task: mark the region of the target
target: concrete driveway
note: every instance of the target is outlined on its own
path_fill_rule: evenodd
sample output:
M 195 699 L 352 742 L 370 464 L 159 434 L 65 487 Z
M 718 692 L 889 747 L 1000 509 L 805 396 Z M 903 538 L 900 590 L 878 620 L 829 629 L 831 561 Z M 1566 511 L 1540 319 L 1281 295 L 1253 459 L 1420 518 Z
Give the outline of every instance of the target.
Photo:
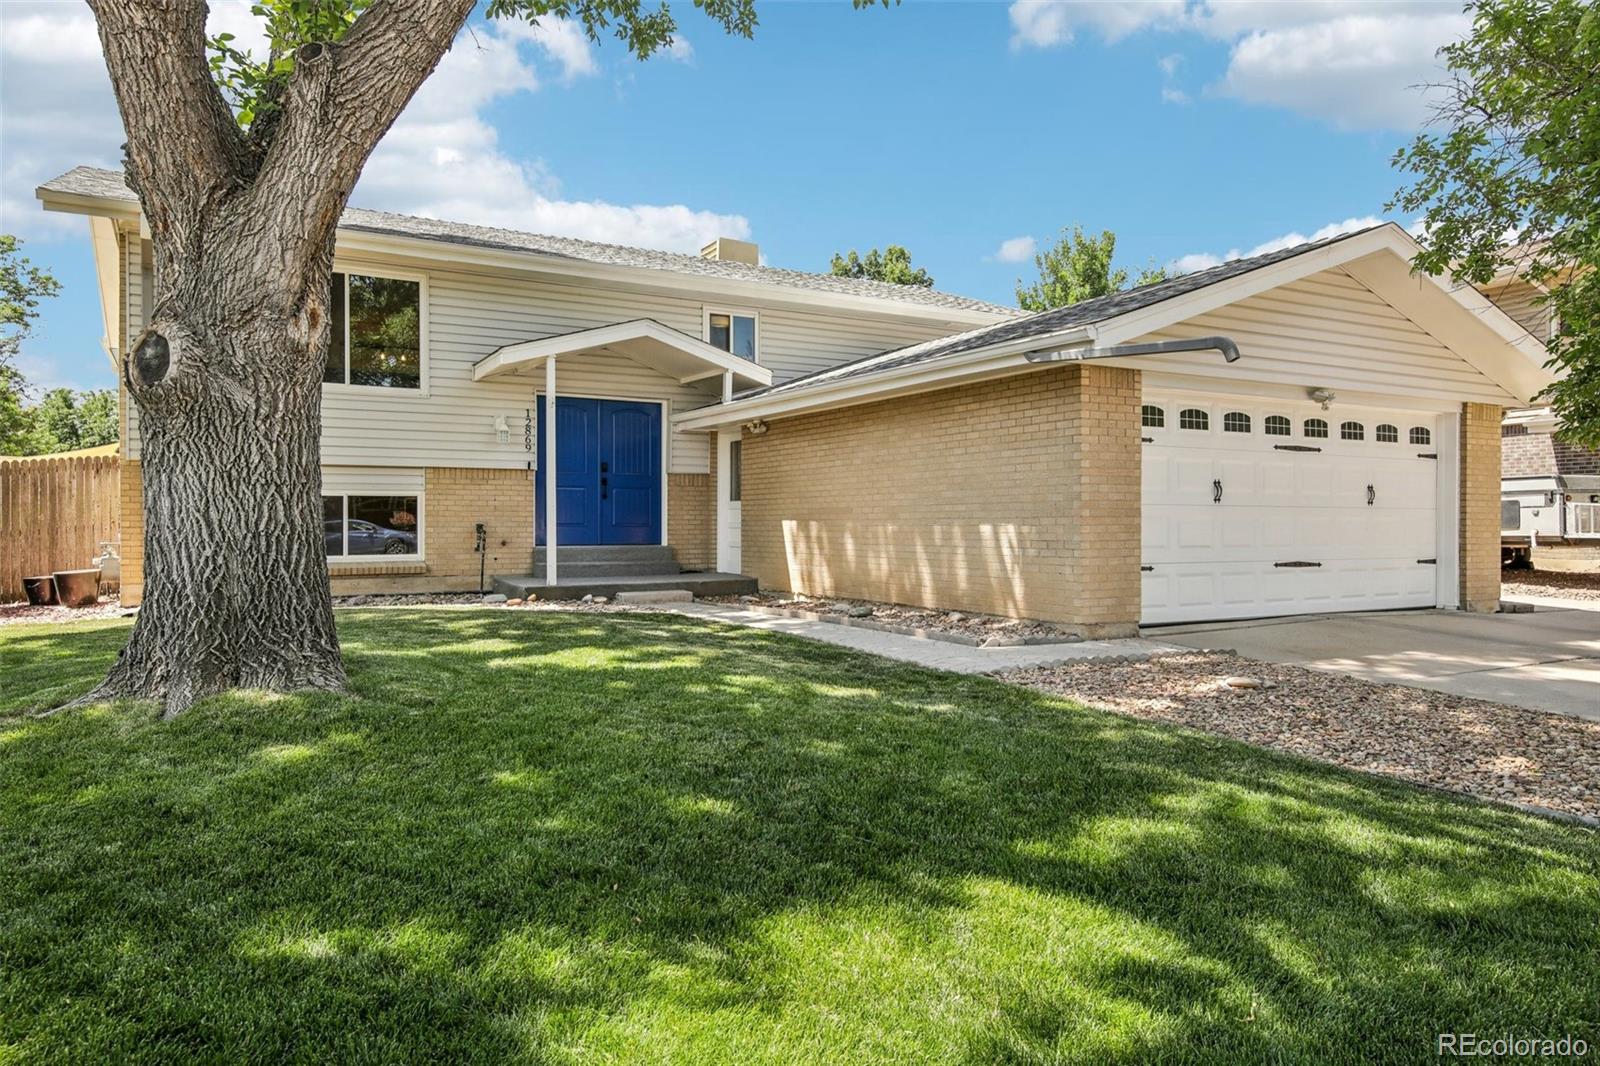
M 1452 611 L 1378 612 L 1151 628 L 1145 637 L 1192 648 L 1231 649 L 1246 657 L 1348 674 L 1375 681 L 1411 685 L 1538 710 L 1559 712 L 1600 720 L 1600 610 L 1540 607 L 1529 613 L 1482 615 Z

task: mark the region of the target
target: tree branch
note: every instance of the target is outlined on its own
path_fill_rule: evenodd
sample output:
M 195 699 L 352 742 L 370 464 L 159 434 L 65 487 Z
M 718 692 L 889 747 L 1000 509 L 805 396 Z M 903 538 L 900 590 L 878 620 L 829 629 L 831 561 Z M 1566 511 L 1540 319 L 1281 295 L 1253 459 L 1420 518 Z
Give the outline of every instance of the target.
M 355 181 L 372 151 L 440 61 L 473 9 L 474 0 L 377 0 L 358 18 L 340 43 L 313 42 L 300 46 L 270 148 L 257 177 L 254 208 L 281 226 L 277 232 L 301 237 L 299 250 L 289 249 L 288 276 L 296 276 L 300 265 L 325 251 Z
M 215 202 L 241 183 L 247 153 L 241 132 L 212 78 L 206 58 L 204 30 L 206 14 L 205 0 L 89 0 L 97 25 L 105 59 L 128 141 L 124 148 L 129 184 L 139 193 L 152 233 L 187 243 Z

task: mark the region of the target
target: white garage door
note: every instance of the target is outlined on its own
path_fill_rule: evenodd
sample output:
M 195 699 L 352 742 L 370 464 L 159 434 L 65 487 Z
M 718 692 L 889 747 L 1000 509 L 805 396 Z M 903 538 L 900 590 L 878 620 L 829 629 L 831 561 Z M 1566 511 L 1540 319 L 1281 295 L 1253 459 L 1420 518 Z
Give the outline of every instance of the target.
M 1314 405 L 1193 399 L 1161 394 L 1146 396 L 1142 412 L 1142 620 L 1146 624 L 1320 612 L 1432 606 L 1436 601 L 1437 422 L 1432 414 L 1356 409 L 1337 403 L 1327 412 Z

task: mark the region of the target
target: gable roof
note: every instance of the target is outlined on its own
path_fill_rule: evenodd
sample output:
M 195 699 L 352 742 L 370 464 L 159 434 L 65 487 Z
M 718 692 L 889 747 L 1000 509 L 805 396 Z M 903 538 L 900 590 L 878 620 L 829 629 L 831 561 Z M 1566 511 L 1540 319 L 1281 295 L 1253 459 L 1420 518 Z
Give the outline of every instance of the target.
M 1079 327 L 1095 324 L 1184 295 L 1239 275 L 1381 228 L 1376 226 L 1247 258 L 1233 260 L 1200 271 L 1052 309 L 866 357 L 789 380 L 766 389 L 742 394 L 739 399 L 800 390 L 808 387 L 927 362 L 1013 340 L 1044 338 Z
M 348 207 L 340 220 L 340 229 L 529 254 L 586 263 L 663 271 L 733 281 L 753 282 L 825 293 L 864 297 L 927 308 L 1015 316 L 1021 314 L 1018 309 L 926 288 L 704 258 L 691 255 Z M 127 187 L 122 171 L 80 166 L 39 186 L 41 199 L 46 193 L 122 202 L 137 207 L 137 195 Z
M 678 414 L 672 421 L 683 430 L 704 429 L 856 403 L 1024 370 L 1035 364 L 1030 355 L 1113 346 L 1152 334 L 1259 293 L 1333 267 L 1339 267 L 1472 366 L 1512 398 L 1538 395 L 1551 381 L 1544 348 L 1475 288 L 1411 272 L 1411 260 L 1419 246 L 1400 226 L 1388 223 L 1231 262 L 1176 278 L 865 357 L 766 388 L 743 393 L 729 402 Z

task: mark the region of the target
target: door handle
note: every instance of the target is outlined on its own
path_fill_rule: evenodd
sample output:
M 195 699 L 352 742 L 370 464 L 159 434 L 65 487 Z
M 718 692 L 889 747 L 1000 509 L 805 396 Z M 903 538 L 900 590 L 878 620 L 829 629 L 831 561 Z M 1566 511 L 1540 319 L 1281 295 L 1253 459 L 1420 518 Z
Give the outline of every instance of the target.
M 608 498 L 608 479 L 603 476 L 600 480 L 601 499 L 603 500 Z
M 1375 502 L 1375 490 L 1373 484 L 1367 484 L 1367 502 L 1368 506 L 1373 506 Z
M 1214 479 L 1213 484 L 1213 502 L 1217 503 L 1221 502 L 1223 495 L 1223 485 L 1220 479 Z

